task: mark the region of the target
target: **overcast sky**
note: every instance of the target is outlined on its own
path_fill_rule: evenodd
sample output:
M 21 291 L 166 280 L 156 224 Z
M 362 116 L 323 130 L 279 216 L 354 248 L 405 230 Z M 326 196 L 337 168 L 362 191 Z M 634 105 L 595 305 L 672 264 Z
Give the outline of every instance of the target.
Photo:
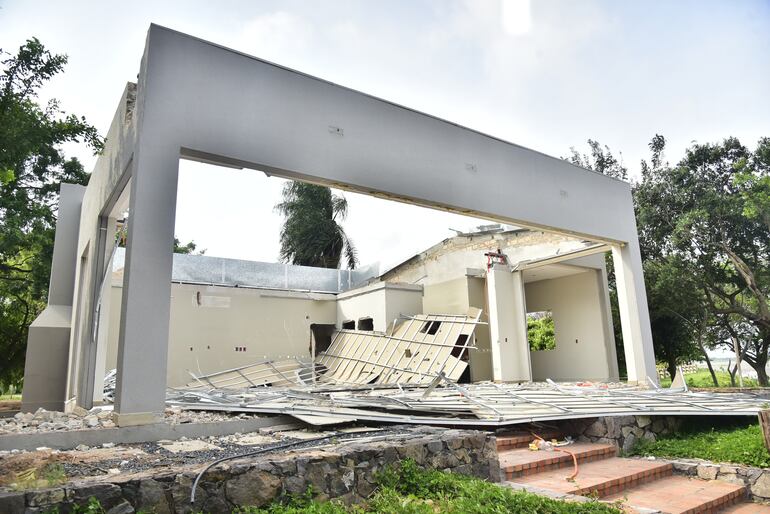
M 572 146 L 584 149 L 587 137 L 611 146 L 635 175 L 653 134 L 662 133 L 669 142 L 667 157 L 675 161 L 692 141 L 707 142 L 734 135 L 753 148 L 757 138 L 770 135 L 770 0 L 678 1 L 506 0 L 306 1 L 133 1 L 129 2 L 0 0 L 0 48 L 12 52 L 28 38 L 36 35 L 49 49 L 70 55 L 66 72 L 46 86 L 44 98 L 57 97 L 67 111 L 83 115 L 104 134 L 126 81 L 135 81 L 149 23 L 157 23 L 420 110 L 555 156 L 566 156 Z M 181 240 L 194 240 L 211 255 L 267 261 L 277 260 L 280 218 L 271 209 L 278 200 L 282 181 L 251 171 L 237 171 L 181 162 L 176 231 Z M 361 262 L 395 263 L 452 234 L 448 228 L 468 229 L 475 220 L 348 193 L 350 216 L 344 226 L 359 248 Z M 81 158 L 90 170 L 95 158 L 83 149 L 73 145 L 68 152 Z

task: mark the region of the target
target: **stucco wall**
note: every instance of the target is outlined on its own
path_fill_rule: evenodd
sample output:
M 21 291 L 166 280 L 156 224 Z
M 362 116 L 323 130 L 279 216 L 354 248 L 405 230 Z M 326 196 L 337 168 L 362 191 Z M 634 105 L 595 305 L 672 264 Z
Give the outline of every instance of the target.
M 295 356 L 309 357 L 310 323 L 332 324 L 336 322 L 335 296 L 331 294 L 304 293 L 183 284 L 174 283 L 172 287 L 167 381 L 169 386 L 183 385 L 192 379 L 186 370 L 207 373 L 233 368 L 268 358 Z M 122 287 L 113 285 L 107 366 L 108 370 L 114 368 L 117 361 L 117 344 Z
M 337 318 L 337 326 L 341 327 L 342 321 L 353 320 L 357 322 L 362 318 L 369 317 L 373 319 L 375 331 L 385 332 L 395 319 L 401 314 L 408 315 L 423 313 L 422 287 L 405 284 L 392 284 L 379 282 L 374 284 L 342 293 L 337 296 L 337 304 L 336 308 Z
M 614 357 L 614 342 L 606 340 L 605 333 L 606 320 L 603 308 L 603 292 L 600 288 L 600 270 L 588 270 L 581 273 L 560 278 L 529 283 L 525 285 L 527 312 L 550 310 L 553 314 L 556 337 L 556 349 L 544 351 L 531 352 L 533 380 L 542 380 L 549 378 L 556 380 L 605 380 L 613 378 L 610 357 Z

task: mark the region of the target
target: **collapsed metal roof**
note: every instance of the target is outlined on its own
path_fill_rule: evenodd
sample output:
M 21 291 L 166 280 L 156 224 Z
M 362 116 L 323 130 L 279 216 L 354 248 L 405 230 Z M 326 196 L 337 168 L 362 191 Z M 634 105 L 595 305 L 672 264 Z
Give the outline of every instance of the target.
M 251 365 L 194 378 L 186 388 L 168 390 L 167 403 L 189 409 L 290 415 L 311 424 L 321 425 L 360 421 L 423 424 L 451 426 L 460 425 L 498 427 L 530 422 L 608 416 L 643 415 L 755 415 L 768 401 L 753 394 L 719 394 L 688 391 L 686 385 L 667 389 L 650 389 L 619 384 L 588 384 L 562 385 L 549 381 L 545 383 L 506 384 L 491 383 L 462 384 L 456 383 L 468 365 L 467 355 L 472 346 L 474 329 L 478 325 L 481 312 L 474 308 L 468 315 L 421 315 L 410 317 L 384 334 L 369 331 L 341 330 L 335 332 L 330 347 L 314 360 L 292 359 L 259 362 Z

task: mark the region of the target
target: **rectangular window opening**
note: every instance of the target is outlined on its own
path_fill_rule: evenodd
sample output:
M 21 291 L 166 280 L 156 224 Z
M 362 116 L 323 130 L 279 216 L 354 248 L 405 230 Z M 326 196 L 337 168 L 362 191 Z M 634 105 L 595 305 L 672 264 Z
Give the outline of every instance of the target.
M 527 335 L 530 348 L 530 351 L 546 351 L 556 349 L 555 327 L 553 316 L 551 311 L 538 311 L 527 313 Z

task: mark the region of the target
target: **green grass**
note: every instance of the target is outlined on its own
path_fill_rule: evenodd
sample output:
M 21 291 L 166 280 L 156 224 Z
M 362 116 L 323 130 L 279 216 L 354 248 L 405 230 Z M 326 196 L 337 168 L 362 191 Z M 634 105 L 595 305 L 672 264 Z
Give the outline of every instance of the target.
M 685 375 L 685 381 L 689 387 L 710 388 L 714 387 L 713 381 L 708 370 L 700 370 L 695 373 Z M 723 371 L 715 371 L 716 377 L 720 387 L 731 387 L 730 377 L 728 372 Z M 759 385 L 756 379 L 752 379 L 744 377 L 743 382 L 744 387 L 758 387 Z M 672 379 L 668 378 L 661 379 L 661 387 L 669 387 Z M 736 375 L 736 388 L 738 383 L 738 379 Z
M 621 510 L 614 505 L 603 504 L 596 501 L 585 503 L 566 502 L 538 496 L 534 494 L 499 486 L 474 478 L 432 470 L 422 470 L 413 461 L 407 460 L 379 475 L 379 488 L 365 505 L 347 507 L 335 502 L 321 502 L 314 500 L 310 494 L 300 497 L 289 498 L 282 502 L 276 502 L 264 508 L 242 509 L 241 513 L 256 514 L 364 514 L 377 513 L 400 514 L 434 514 L 438 513 L 477 514 L 529 513 L 548 514 L 620 514 Z
M 0 394 L 0 401 L 18 400 L 19 402 L 21 399 L 21 394 Z
M 640 441 L 631 453 L 635 455 L 669 458 L 698 458 L 716 462 L 725 462 L 760 467 L 770 467 L 770 455 L 765 447 L 761 430 L 758 424 L 747 425 L 711 428 L 704 430 L 691 425 L 679 433 L 661 438 L 654 442 Z

